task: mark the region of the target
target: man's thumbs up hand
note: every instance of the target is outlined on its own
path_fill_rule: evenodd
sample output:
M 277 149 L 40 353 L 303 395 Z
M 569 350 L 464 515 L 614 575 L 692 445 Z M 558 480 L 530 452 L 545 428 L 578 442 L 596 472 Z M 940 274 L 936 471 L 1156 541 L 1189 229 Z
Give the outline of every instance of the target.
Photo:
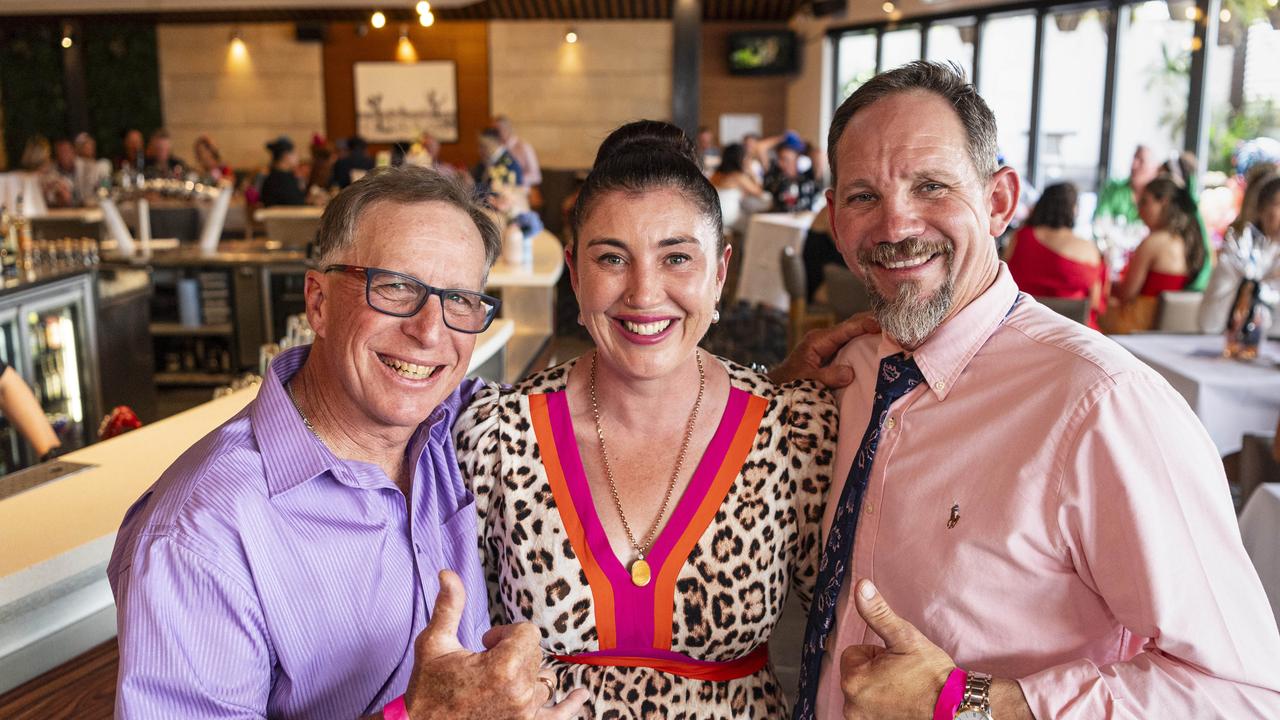
M 860 615 L 872 630 L 884 641 L 885 645 L 855 645 L 846 647 L 840 658 L 841 685 L 844 696 L 844 717 L 848 720 L 876 719 L 881 720 L 931 718 L 939 693 L 954 665 L 950 657 L 908 622 L 896 615 L 868 578 L 862 579 L 855 588 L 855 603 Z
M 465 586 L 455 573 L 447 570 L 440 573 L 440 588 L 430 620 L 415 642 L 415 663 L 404 699 L 409 716 L 414 720 L 472 718 L 562 720 L 573 717 L 589 697 L 583 689 L 574 690 L 553 706 L 554 674 L 541 669 L 543 657 L 539 631 L 528 623 L 494 627 L 484 638 L 485 651 L 477 653 L 464 648 L 458 640 L 458 629 L 466 602 Z

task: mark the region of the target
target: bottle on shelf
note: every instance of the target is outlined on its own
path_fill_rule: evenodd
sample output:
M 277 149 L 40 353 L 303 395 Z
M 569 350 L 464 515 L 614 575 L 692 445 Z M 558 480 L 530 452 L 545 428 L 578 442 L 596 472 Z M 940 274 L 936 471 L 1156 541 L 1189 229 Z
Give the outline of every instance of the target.
M 21 215 L 22 197 L 18 197 L 14 212 L 5 214 L 5 231 L 3 239 L 3 254 L 0 258 L 2 265 L 1 271 L 5 277 L 16 277 L 19 269 L 20 235 L 22 226 L 25 222 Z

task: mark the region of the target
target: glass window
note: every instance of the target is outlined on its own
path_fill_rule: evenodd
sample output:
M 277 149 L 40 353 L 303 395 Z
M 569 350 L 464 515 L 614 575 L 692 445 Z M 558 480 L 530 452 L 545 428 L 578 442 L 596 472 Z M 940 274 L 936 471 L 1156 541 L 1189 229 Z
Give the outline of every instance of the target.
M 873 31 L 840 35 L 837 50 L 838 57 L 837 80 L 839 90 L 835 105 L 840 103 L 862 84 L 871 79 L 875 75 L 876 53 L 876 36 Z
M 976 24 L 974 18 L 955 19 L 932 24 L 928 31 L 928 60 L 953 62 L 963 70 L 967 78 L 972 79 L 973 59 L 973 44 L 976 33 Z
M 1135 148 L 1145 144 L 1159 157 L 1170 157 L 1183 147 L 1189 97 L 1191 46 L 1194 22 L 1186 17 L 1187 9 L 1194 14 L 1194 4 L 1176 3 L 1174 12 L 1182 15 L 1176 19 L 1171 17 L 1170 6 L 1162 0 L 1150 1 L 1123 8 L 1120 22 L 1124 24 L 1117 71 L 1111 170 L 1112 177 L 1127 177 Z
M 1006 163 L 1022 175 L 1026 175 L 1034 51 L 1035 17 L 1029 14 L 992 17 L 984 23 L 980 63 L 980 93 L 994 113 L 997 123 L 999 149 Z
M 1206 90 L 1210 113 L 1209 137 L 1210 141 L 1210 157 L 1206 159 L 1209 169 L 1229 173 L 1233 172 L 1232 155 L 1240 143 L 1270 134 L 1271 129 L 1280 127 L 1280 32 L 1263 18 L 1249 22 L 1232 16 L 1226 11 L 1219 29 L 1219 45 L 1209 67 L 1210 73 Z
M 1053 13 L 1047 19 L 1045 27 L 1039 149 L 1041 185 L 1070 181 L 1083 192 L 1096 191 L 1098 162 L 1102 132 L 1102 110 L 1105 90 L 1107 27 L 1103 12 L 1091 10 Z
M 920 59 L 921 36 L 919 27 L 910 27 L 884 32 L 882 39 L 881 71 L 887 71 L 912 61 Z

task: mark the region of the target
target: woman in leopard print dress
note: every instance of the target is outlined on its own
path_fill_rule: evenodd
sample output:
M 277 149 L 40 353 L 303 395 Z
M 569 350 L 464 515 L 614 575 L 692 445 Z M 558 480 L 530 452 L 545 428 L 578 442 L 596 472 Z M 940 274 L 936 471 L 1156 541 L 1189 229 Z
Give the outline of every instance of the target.
M 591 693 L 582 717 L 689 719 L 782 718 L 790 713 L 768 659 L 768 641 L 791 590 L 806 604 L 815 579 L 820 523 L 837 433 L 831 395 L 807 382 L 776 386 L 765 377 L 698 349 L 722 290 L 730 249 L 724 246 L 717 195 L 698 170 L 691 144 L 674 125 L 643 121 L 619 128 L 604 142 L 574 210 L 574 243 L 566 257 L 585 323 L 598 349 L 576 360 L 536 374 L 511 388 L 492 387 L 479 393 L 455 426 L 458 461 L 475 494 L 482 522 L 480 542 L 492 591 L 494 621 L 535 623 L 563 692 L 581 686 Z

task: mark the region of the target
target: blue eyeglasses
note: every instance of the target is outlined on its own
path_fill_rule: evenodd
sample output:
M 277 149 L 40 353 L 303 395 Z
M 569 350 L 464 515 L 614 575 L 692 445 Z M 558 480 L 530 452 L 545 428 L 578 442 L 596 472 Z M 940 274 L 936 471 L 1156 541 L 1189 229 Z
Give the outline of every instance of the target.
M 449 288 L 438 288 L 428 285 L 409 275 L 379 268 L 340 264 L 324 267 L 324 273 L 341 272 L 365 276 L 366 302 L 373 310 L 396 317 L 411 317 L 417 314 L 433 294 L 440 298 L 444 323 L 450 329 L 469 334 L 481 333 L 488 328 L 501 305 L 501 301 L 497 298 L 473 291 Z

